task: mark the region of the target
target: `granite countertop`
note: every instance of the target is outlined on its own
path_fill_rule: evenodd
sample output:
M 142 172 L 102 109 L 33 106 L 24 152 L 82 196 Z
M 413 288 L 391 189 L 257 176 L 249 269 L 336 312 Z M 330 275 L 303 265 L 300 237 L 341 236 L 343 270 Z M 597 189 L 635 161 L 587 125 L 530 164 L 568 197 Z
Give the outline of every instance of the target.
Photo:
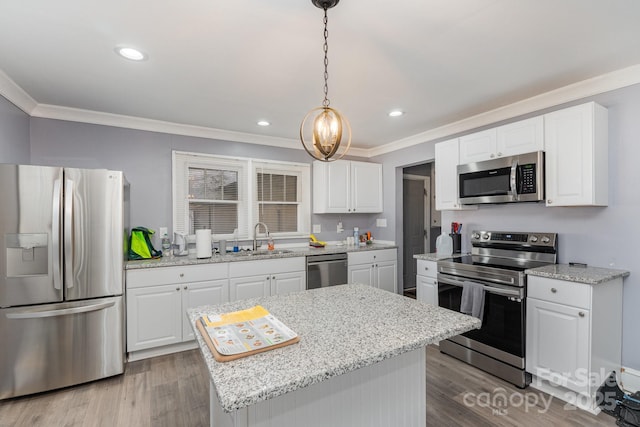
M 461 254 L 443 255 L 439 255 L 436 253 L 429 253 L 425 254 L 414 254 L 413 258 L 416 259 L 430 261 L 436 261 L 449 258 L 454 258 L 463 256 L 468 254 Z
M 298 334 L 301 342 L 295 344 L 224 363 L 216 362 L 197 329 L 195 334 L 208 368 L 222 408 L 229 412 L 278 396 L 425 346 L 481 326 L 478 319 L 365 285 L 340 285 L 330 287 L 262 298 L 256 298 L 213 306 L 205 306 L 187 310 L 193 328 L 199 316 L 225 313 L 261 305 Z
M 229 252 L 225 255 L 215 254 L 211 258 L 197 259 L 195 255 L 181 256 L 168 256 L 155 259 L 128 261 L 125 266 L 126 269 L 136 269 L 160 267 L 179 266 L 228 262 L 234 262 L 264 259 L 276 259 L 311 255 L 356 252 L 396 248 L 398 247 L 392 244 L 378 243 L 362 246 L 328 245 L 323 248 L 315 248 L 307 246 L 280 248 L 272 251 L 260 250 L 255 253 L 251 253 L 251 251 L 242 251 L 238 253 Z
M 552 264 L 550 265 L 525 270 L 525 274 L 532 276 L 536 276 L 567 281 L 594 285 L 607 282 L 614 279 L 622 277 L 623 278 L 629 276 L 631 272 L 624 270 L 619 270 L 586 266 L 588 267 L 574 266 L 563 264 Z

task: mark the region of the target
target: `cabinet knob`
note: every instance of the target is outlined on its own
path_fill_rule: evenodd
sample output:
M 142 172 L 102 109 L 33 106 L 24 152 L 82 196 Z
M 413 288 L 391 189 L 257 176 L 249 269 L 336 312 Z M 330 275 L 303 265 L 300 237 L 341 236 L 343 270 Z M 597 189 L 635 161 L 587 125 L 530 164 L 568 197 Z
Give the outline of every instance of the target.
M 547 200 L 547 204 L 552 204 L 552 200 L 548 199 L 550 200 Z
M 585 317 L 585 313 L 581 311 L 580 313 L 579 311 L 579 316 L 581 317 Z
M 553 293 L 557 293 L 557 289 L 555 288 L 551 288 L 551 292 Z
M 276 279 L 275 276 L 272 276 L 272 280 L 275 280 Z
M 179 277 L 180 276 L 182 279 L 184 277 L 184 273 L 180 273 Z
M 425 272 L 426 271 L 430 269 L 427 267 L 424 268 Z
M 186 286 L 185 285 L 183 289 L 186 290 L 189 288 Z
M 502 154 L 503 153 L 499 152 L 497 154 L 498 157 L 502 156 Z
M 176 287 L 176 291 L 180 291 L 180 288 L 178 287 Z
M 494 158 L 496 156 L 494 154 L 490 154 L 490 158 Z
M 270 280 L 270 277 L 268 276 L 267 275 L 266 280 Z

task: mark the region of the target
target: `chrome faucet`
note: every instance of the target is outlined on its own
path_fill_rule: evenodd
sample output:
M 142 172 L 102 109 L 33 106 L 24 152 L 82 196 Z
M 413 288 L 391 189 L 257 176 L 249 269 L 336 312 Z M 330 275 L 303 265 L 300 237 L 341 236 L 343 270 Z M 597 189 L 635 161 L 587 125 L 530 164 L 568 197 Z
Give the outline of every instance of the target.
M 266 236 L 269 236 L 269 232 L 268 228 L 266 224 L 262 222 L 258 222 L 254 227 L 253 249 L 253 251 L 257 251 L 257 237 L 259 226 L 262 225 L 265 231 Z

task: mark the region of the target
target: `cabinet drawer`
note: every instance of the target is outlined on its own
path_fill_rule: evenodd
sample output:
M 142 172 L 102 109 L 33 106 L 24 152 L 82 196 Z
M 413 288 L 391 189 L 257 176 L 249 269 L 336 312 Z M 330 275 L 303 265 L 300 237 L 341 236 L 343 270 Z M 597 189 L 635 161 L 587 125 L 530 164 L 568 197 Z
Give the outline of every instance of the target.
M 229 277 L 231 278 L 244 277 L 258 275 L 265 275 L 283 273 L 297 271 L 304 271 L 306 267 L 306 258 L 302 256 L 300 257 L 295 257 L 276 259 L 267 259 L 251 261 L 241 261 L 229 263 Z
M 417 259 L 417 275 L 424 276 L 432 278 L 437 278 L 437 262 L 433 261 L 423 260 Z
M 136 288 L 169 284 L 186 283 L 220 279 L 226 279 L 228 274 L 228 263 L 214 263 L 210 264 L 204 264 L 183 266 L 161 267 L 143 269 L 127 270 L 126 275 L 126 288 Z
M 590 285 L 546 278 L 533 276 L 529 276 L 527 280 L 527 291 L 528 297 L 560 304 L 587 309 L 591 308 L 592 289 Z
M 383 249 L 379 250 L 368 250 L 360 252 L 348 252 L 348 263 L 352 265 L 369 263 L 387 261 L 394 261 L 397 257 L 396 253 L 396 249 Z

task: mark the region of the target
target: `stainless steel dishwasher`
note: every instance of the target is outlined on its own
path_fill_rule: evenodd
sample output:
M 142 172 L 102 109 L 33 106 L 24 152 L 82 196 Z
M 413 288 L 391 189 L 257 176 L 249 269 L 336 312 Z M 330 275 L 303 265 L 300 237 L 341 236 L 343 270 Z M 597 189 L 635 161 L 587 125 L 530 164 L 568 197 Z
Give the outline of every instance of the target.
M 313 289 L 335 285 L 346 284 L 348 280 L 347 267 L 347 253 L 337 253 L 334 254 L 310 255 L 306 257 L 307 265 L 306 269 L 307 273 L 307 289 Z

